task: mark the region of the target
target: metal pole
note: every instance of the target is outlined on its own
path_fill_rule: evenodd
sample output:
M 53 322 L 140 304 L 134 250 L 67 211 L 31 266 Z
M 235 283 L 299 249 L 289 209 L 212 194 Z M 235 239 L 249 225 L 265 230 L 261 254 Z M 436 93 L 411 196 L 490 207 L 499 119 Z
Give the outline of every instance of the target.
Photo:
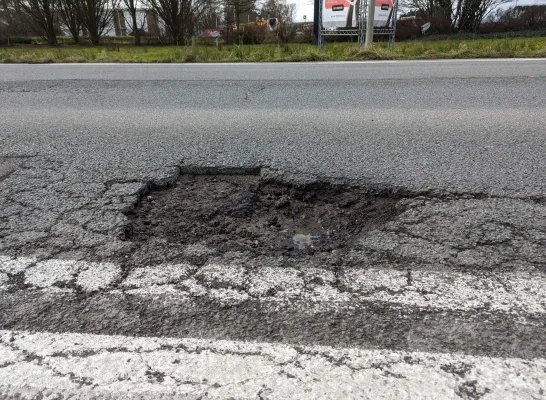
M 358 42 L 359 46 L 363 46 L 364 44 L 365 35 L 366 23 L 366 10 L 365 1 L 367 0 L 358 0 L 359 8 L 359 23 Z
M 318 4 L 318 12 L 317 25 L 318 29 L 317 30 L 317 37 L 318 51 L 320 52 L 324 46 L 324 36 L 322 30 L 322 15 L 323 1 L 325 0 L 316 0 Z
M 374 20 L 375 10 L 375 0 L 368 0 L 367 7 L 367 18 L 366 29 L 365 46 L 367 47 L 372 45 L 373 41 Z
M 396 38 L 396 25 L 397 21 L 398 5 L 398 0 L 395 0 L 394 5 L 394 18 L 392 23 L 393 25 L 392 30 L 392 34 L 389 43 L 389 49 L 394 51 L 394 47 Z
M 313 23 L 313 44 L 318 46 L 319 42 L 319 34 L 320 36 L 319 29 L 320 29 L 319 24 L 319 10 L 320 4 L 319 0 L 314 0 L 314 4 Z

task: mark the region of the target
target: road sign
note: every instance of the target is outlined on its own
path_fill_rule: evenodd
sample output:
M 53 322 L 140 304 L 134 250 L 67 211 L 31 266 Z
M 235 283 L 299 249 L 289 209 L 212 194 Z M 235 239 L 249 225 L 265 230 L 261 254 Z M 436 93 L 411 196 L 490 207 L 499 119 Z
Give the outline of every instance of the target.
M 431 26 L 431 24 L 432 23 L 429 22 L 425 23 L 425 24 L 421 26 L 421 30 L 422 34 L 426 34 L 425 33 Z

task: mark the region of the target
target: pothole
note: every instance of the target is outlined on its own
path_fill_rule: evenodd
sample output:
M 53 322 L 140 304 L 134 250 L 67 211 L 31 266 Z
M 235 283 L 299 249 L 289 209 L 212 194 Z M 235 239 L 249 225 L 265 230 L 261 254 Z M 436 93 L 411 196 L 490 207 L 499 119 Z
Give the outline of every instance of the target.
M 291 257 L 307 256 L 349 247 L 366 232 L 394 218 L 401 211 L 397 205 L 399 198 L 374 194 L 367 188 L 323 183 L 296 185 L 281 182 L 263 181 L 258 174 L 227 175 L 219 174 L 196 175 L 187 174 L 181 175 L 173 186 L 166 189 L 151 190 L 133 211 L 131 229 L 126 238 L 143 248 L 149 248 L 150 243 L 161 244 L 167 253 L 173 254 L 173 250 L 180 249 L 179 255 L 192 244 L 213 250 L 217 254 L 236 251 L 249 252 L 256 255 L 283 255 Z

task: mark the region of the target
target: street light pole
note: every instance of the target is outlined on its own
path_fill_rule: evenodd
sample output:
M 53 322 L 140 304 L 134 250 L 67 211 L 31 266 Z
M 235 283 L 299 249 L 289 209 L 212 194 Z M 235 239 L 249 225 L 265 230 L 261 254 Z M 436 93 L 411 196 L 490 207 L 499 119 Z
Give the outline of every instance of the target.
M 365 42 L 365 47 L 371 46 L 373 42 L 374 17 L 375 15 L 375 0 L 368 0 L 367 7 L 368 8 L 367 13 L 366 33 Z

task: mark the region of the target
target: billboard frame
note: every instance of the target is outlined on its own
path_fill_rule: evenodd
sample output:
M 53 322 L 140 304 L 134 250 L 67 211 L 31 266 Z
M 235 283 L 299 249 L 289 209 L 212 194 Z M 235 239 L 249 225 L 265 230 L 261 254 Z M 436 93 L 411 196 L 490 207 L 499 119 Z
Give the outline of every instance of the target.
M 317 43 L 319 51 L 323 49 L 326 36 L 357 36 L 359 46 L 364 45 L 367 21 L 367 0 L 356 0 L 357 20 L 358 26 L 354 28 L 336 29 L 325 29 L 323 25 L 323 12 L 325 0 L 315 0 L 315 4 L 318 4 L 318 24 L 316 24 L 316 29 L 318 30 Z M 373 34 L 376 35 L 389 35 L 388 47 L 391 51 L 394 48 L 399 0 L 393 0 L 393 19 L 391 27 L 374 27 Z

